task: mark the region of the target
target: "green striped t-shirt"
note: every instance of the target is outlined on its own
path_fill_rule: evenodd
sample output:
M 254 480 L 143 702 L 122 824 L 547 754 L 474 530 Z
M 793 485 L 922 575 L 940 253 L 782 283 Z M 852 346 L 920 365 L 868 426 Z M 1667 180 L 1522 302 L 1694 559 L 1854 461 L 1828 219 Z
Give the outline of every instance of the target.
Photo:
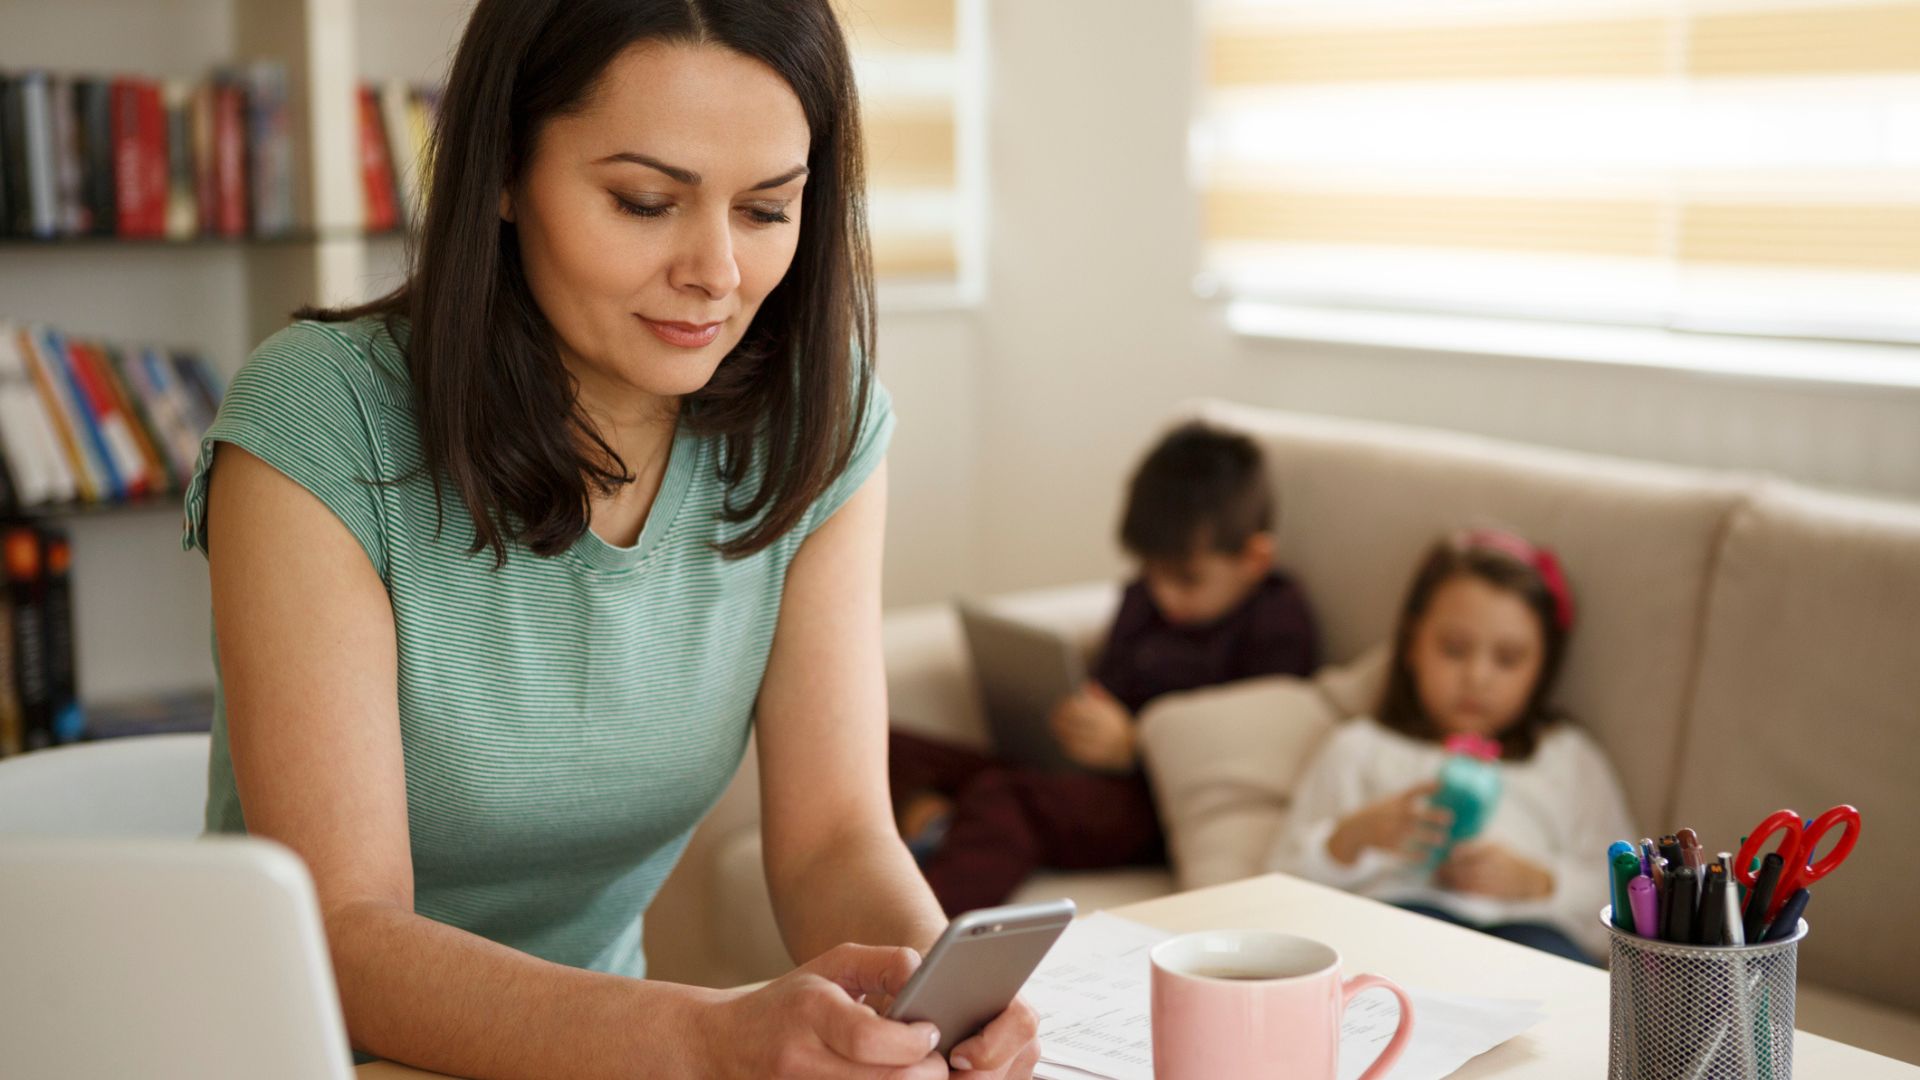
M 741 529 L 717 518 L 726 491 L 717 473 L 719 440 L 678 430 L 656 500 L 635 546 L 615 548 L 588 531 L 567 552 L 545 559 L 515 547 L 499 570 L 490 551 L 468 555 L 474 534 L 462 501 L 450 493 L 441 519 L 428 481 L 418 473 L 419 441 L 402 349 L 374 318 L 345 323 L 298 322 L 265 341 L 233 380 L 203 446 L 186 498 L 186 546 L 205 549 L 208 472 L 216 442 L 239 445 L 314 493 L 353 532 L 386 586 L 397 634 L 398 698 L 417 913 L 561 964 L 641 977 L 641 916 L 681 853 L 692 830 L 727 785 L 742 758 L 777 619 L 786 571 L 801 542 L 857 489 L 884 456 L 893 424 L 889 398 L 876 381 L 852 464 L 790 533 L 753 556 L 727 561 L 710 546 Z M 214 716 L 207 826 L 212 833 L 245 831 L 230 758 L 223 693 Z

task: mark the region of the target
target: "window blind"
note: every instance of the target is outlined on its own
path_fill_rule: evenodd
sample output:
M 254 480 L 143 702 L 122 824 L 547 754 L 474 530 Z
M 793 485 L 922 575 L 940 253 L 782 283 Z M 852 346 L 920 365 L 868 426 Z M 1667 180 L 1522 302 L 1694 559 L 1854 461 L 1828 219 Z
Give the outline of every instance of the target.
M 1204 0 L 1205 87 L 1191 142 L 1204 207 L 1206 272 L 1234 296 L 1306 303 L 1627 323 L 1732 332 L 1920 342 L 1920 1 L 1907 0 Z
M 867 151 L 869 218 L 877 278 L 950 285 L 969 273 L 974 257 L 965 239 L 985 231 L 966 226 L 979 213 L 979 139 L 974 132 L 980 93 L 979 56 L 982 43 L 972 24 L 979 17 L 979 0 L 835 0 L 850 40 L 862 105 Z

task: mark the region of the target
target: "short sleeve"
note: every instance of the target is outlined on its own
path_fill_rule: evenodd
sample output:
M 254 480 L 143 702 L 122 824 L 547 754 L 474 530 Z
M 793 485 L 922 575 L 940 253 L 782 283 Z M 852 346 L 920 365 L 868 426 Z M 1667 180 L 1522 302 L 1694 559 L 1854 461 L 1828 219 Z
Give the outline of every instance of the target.
M 890 394 L 877 377 L 869 380 L 868 394 L 860 431 L 846 469 L 825 488 L 808 510 L 805 532 L 809 534 L 823 524 L 859 490 L 885 457 L 891 441 L 895 423 Z
M 384 581 L 387 574 L 381 507 L 381 455 L 368 394 L 372 373 L 369 357 L 347 336 L 324 324 L 300 321 L 263 341 L 232 381 L 221 402 L 214 423 L 203 436 L 195 468 L 186 492 L 184 548 L 208 551 L 207 515 L 210 472 L 217 443 L 228 442 L 251 453 L 320 499 L 357 539 Z

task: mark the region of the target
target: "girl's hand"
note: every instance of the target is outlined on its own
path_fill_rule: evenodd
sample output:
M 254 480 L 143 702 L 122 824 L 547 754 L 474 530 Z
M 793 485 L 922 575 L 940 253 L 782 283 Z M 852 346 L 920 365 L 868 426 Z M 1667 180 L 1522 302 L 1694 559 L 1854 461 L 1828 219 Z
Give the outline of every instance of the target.
M 1552 894 L 1555 881 L 1550 870 L 1496 842 L 1484 840 L 1468 840 L 1456 845 L 1445 862 L 1436 871 L 1436 881 L 1445 887 L 1457 891 L 1508 900 L 1529 900 L 1544 899 Z
M 1114 697 L 1096 682 L 1089 681 L 1079 692 L 1061 702 L 1050 716 L 1050 725 L 1055 737 L 1069 758 L 1086 768 L 1114 772 L 1125 772 L 1132 769 L 1138 761 L 1137 735 L 1132 717 Z
M 1338 824 L 1327 845 L 1329 855 L 1342 865 L 1351 865 L 1365 849 L 1376 849 L 1401 858 L 1423 857 L 1446 841 L 1452 822 L 1451 811 L 1429 804 L 1426 800 L 1440 788 L 1437 780 L 1421 784 L 1357 810 Z
M 1022 1000 L 1017 997 L 1011 1006 L 977 1035 L 955 1046 L 948 1059 L 954 1071 L 952 1076 L 968 1080 L 1029 1080 L 1040 1056 L 1040 1043 L 1037 1036 L 1037 1014 Z
M 929 1022 L 907 1024 L 882 1018 L 864 999 L 897 995 L 921 960 L 911 948 L 849 945 L 841 945 L 758 990 L 741 994 L 704 1011 L 697 1023 L 706 1069 L 701 1075 L 743 1080 L 808 1080 L 834 1078 L 937 1080 L 950 1076 L 946 1062 L 933 1052 L 939 1033 Z

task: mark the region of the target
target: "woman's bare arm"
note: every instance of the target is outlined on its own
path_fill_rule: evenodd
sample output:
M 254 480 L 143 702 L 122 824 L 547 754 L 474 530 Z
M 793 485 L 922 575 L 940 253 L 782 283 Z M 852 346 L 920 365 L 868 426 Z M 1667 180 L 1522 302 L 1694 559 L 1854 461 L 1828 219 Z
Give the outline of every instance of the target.
M 314 877 L 351 1039 L 362 1050 L 422 1067 L 468 1077 L 701 1075 L 694 1012 L 730 995 L 593 973 L 555 964 L 414 914 L 405 782 L 397 708 L 395 631 L 387 594 L 369 559 L 346 527 L 312 494 L 238 446 L 222 444 L 211 475 L 208 552 L 231 752 L 248 830 L 288 845 L 305 860 Z

